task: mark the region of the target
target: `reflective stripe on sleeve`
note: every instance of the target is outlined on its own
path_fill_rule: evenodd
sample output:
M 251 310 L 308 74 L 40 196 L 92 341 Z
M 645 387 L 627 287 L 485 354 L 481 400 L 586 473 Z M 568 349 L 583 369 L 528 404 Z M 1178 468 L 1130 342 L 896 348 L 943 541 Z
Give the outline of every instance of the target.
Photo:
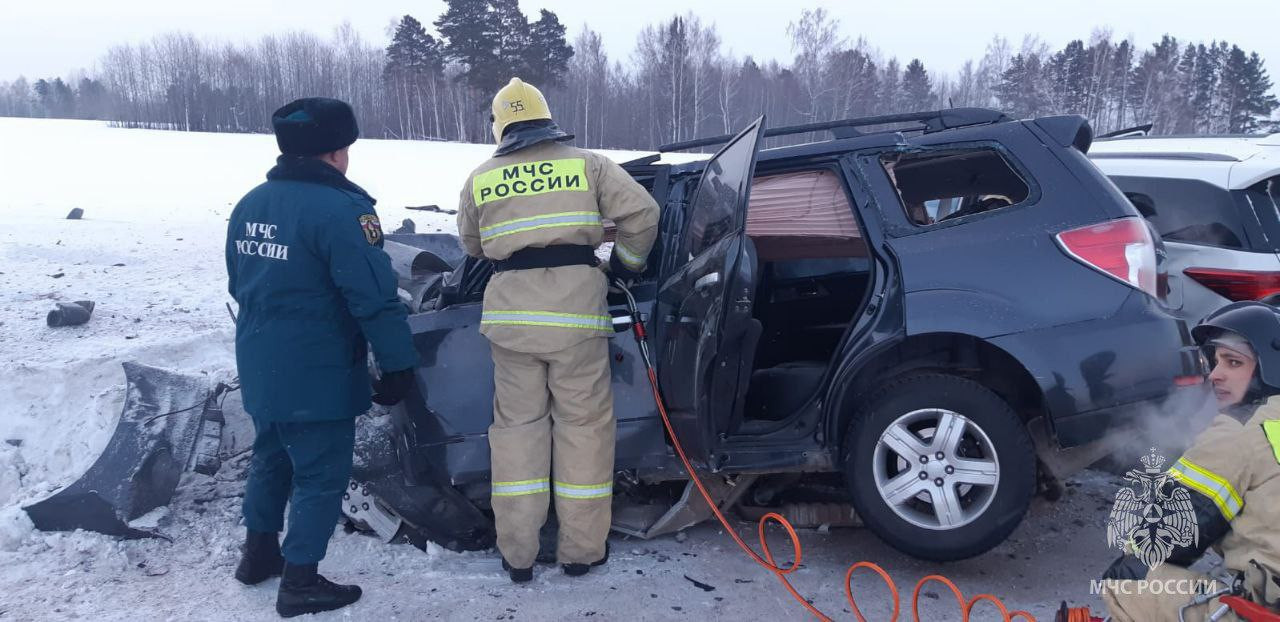
M 1243 502 L 1236 491 L 1227 480 L 1201 466 L 1181 457 L 1176 464 L 1169 469 L 1169 473 L 1180 483 L 1211 499 L 1217 506 L 1225 519 L 1229 521 L 1233 520 L 1243 507 Z
M 620 242 L 615 242 L 614 248 L 614 252 L 625 266 L 637 271 L 641 270 L 645 264 L 645 258 L 633 252 Z

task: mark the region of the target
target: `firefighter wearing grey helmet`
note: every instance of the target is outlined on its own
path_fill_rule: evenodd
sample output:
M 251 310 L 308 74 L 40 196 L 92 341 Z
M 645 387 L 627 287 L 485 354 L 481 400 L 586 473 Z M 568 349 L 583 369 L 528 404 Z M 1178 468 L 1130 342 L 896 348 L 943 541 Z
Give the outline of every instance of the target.
M 1239 410 L 1256 408 L 1259 402 L 1280 392 L 1280 315 L 1275 307 L 1255 301 L 1244 301 L 1227 305 L 1211 314 L 1192 330 L 1193 339 L 1204 348 L 1214 366 L 1214 375 L 1210 376 L 1221 406 Z M 1236 380 L 1233 385 L 1231 380 L 1247 377 L 1248 381 Z M 1250 373 L 1242 374 L 1239 370 L 1246 368 Z
M 1214 367 L 1209 377 L 1221 412 L 1168 471 L 1171 480 L 1187 489 L 1196 518 L 1188 545 L 1174 545 L 1164 563 L 1149 569 L 1133 555 L 1126 554 L 1114 562 L 1103 577 L 1115 581 L 1106 584 L 1103 597 L 1115 621 L 1168 619 L 1205 620 L 1222 607 L 1216 598 L 1201 604 L 1190 603 L 1195 595 L 1137 589 L 1133 580 L 1159 581 L 1163 585 L 1191 585 L 1210 578 L 1188 569 L 1209 546 L 1219 551 L 1230 574 L 1243 578 L 1243 594 L 1250 600 L 1280 612 L 1280 514 L 1280 396 L 1280 360 L 1280 315 L 1274 307 L 1258 302 L 1236 302 L 1217 311 L 1192 330 L 1193 337 L 1207 352 Z
M 657 233 L 659 207 L 646 190 L 614 162 L 598 154 L 564 144 L 572 137 L 555 125 L 545 98 L 536 88 L 515 77 L 492 98 L 492 127 L 498 150 L 469 176 L 462 190 L 458 215 L 458 232 L 468 254 L 493 261 L 495 273 L 486 287 L 480 330 L 490 341 L 495 369 L 494 417 L 489 432 L 492 466 L 492 498 L 498 547 L 512 581 L 528 581 L 539 549 L 539 532 L 553 494 L 560 526 L 556 555 L 568 575 L 580 575 L 607 559 L 606 537 L 610 526 L 615 434 L 607 339 L 613 331 L 605 300 L 608 282 L 593 251 L 603 242 L 603 218 L 616 223 L 617 237 L 609 264 L 613 273 L 634 276 L 642 273 Z

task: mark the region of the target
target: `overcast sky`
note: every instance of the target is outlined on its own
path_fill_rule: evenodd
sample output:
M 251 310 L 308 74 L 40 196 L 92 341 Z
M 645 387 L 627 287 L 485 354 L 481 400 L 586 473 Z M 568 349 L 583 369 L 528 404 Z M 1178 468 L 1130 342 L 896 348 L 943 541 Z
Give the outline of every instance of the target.
M 978 59 L 994 34 L 1006 35 L 1016 47 L 1026 34 L 1036 34 L 1056 49 L 1075 37 L 1087 40 L 1094 28 L 1110 28 L 1116 38 L 1133 38 L 1143 50 L 1166 32 L 1184 41 L 1228 40 L 1265 57 L 1272 80 L 1280 81 L 1280 0 L 874 0 L 760 2 L 748 0 L 522 0 L 521 7 L 534 18 L 541 7 L 557 13 L 573 38 L 585 23 L 601 33 L 612 59 L 628 59 L 641 26 L 689 10 L 717 26 L 725 48 L 740 56 L 748 53 L 758 58 L 786 60 L 792 56 L 784 28 L 799 17 L 802 8 L 824 6 L 840 20 L 842 33 L 852 39 L 862 35 L 884 54 L 906 60 L 918 56 L 932 72 L 954 73 L 966 59 Z M 270 33 L 299 29 L 325 34 L 346 20 L 371 41 L 385 46 L 388 24 L 408 12 L 429 26 L 445 8 L 443 0 L 0 0 L 0 80 L 68 74 L 91 66 L 111 44 L 142 42 L 163 31 L 183 30 L 221 40 L 242 41 Z

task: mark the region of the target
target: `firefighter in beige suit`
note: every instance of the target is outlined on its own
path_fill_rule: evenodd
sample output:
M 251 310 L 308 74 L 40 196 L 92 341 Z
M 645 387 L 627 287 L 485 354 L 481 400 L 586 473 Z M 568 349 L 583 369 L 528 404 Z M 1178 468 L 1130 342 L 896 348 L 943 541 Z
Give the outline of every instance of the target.
M 1103 597 L 1115 621 L 1179 621 L 1179 611 L 1192 602 L 1194 595 L 1165 593 L 1165 587 L 1185 591 L 1196 581 L 1210 578 L 1187 569 L 1210 546 L 1222 554 L 1224 566 L 1249 601 L 1280 612 L 1280 396 L 1280 360 L 1280 318 L 1274 308 L 1258 302 L 1243 302 L 1225 306 L 1192 331 L 1197 341 L 1211 351 L 1214 368 L 1210 376 L 1221 412 L 1167 473 L 1186 489 L 1195 518 L 1190 546 L 1175 546 L 1166 560 L 1150 571 L 1132 555 L 1121 556 L 1107 572 Z M 1187 622 L 1204 620 L 1224 608 L 1216 598 L 1188 607 L 1184 612 Z M 1234 613 L 1226 612 L 1222 620 L 1238 620 Z M 1140 579 L 1148 581 L 1138 590 Z
M 594 254 L 604 235 L 602 219 L 612 219 L 618 230 L 609 267 L 623 278 L 641 273 L 657 233 L 659 210 L 653 198 L 618 165 L 598 154 L 563 144 L 569 137 L 554 124 L 541 92 L 514 78 L 493 98 L 493 135 L 500 145 L 492 158 L 473 171 L 461 193 L 457 228 L 468 254 L 492 260 L 496 270 L 485 291 L 480 331 L 490 340 L 495 368 L 494 421 L 489 431 L 492 460 L 492 499 L 499 549 L 513 582 L 528 581 L 539 549 L 539 531 L 547 516 L 549 497 L 554 495 L 560 528 L 557 557 L 567 574 L 578 576 L 607 560 L 606 538 L 610 527 L 615 434 L 607 338 L 614 332 L 606 304 L 607 278 Z

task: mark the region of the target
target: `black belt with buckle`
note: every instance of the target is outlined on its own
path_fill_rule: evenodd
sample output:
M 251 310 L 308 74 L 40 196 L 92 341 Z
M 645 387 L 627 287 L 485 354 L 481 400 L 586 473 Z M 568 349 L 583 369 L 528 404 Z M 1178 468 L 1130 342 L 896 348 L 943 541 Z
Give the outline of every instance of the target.
M 600 264 L 600 260 L 596 257 L 594 248 L 587 245 L 553 245 L 545 247 L 530 247 L 519 250 L 506 259 L 493 261 L 495 272 L 580 265 L 595 267 Z

